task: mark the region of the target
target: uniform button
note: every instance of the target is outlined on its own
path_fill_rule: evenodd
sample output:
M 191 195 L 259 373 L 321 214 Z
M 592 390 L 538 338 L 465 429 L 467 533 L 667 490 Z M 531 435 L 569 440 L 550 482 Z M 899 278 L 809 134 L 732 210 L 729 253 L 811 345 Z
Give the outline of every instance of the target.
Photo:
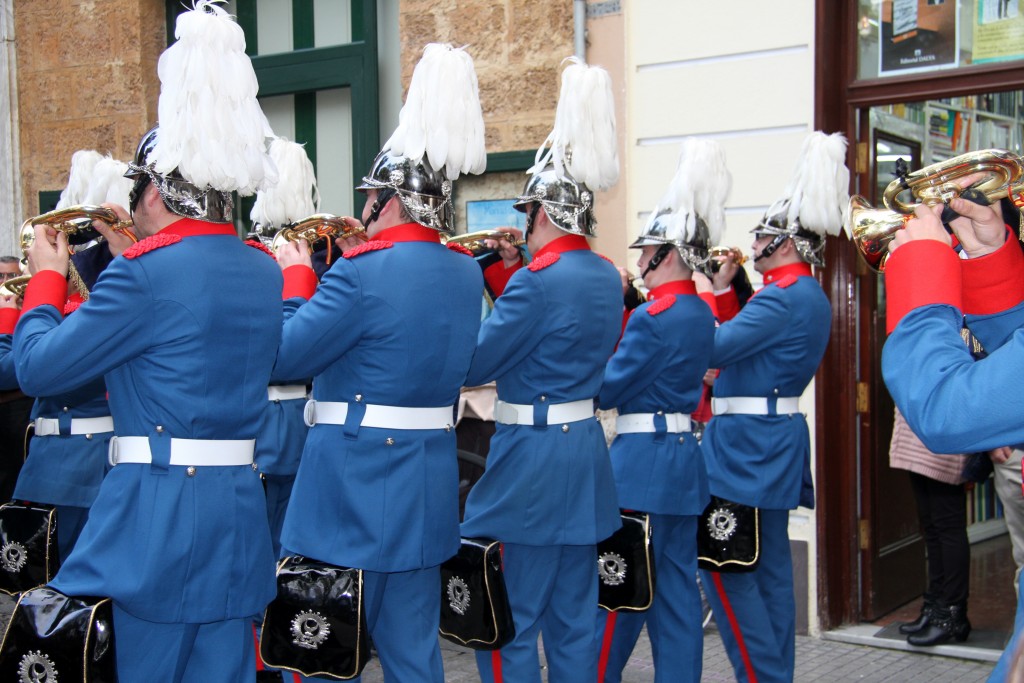
M 93 437 L 93 435 L 91 434 L 86 434 L 85 437 L 87 440 L 91 440 Z
M 164 430 L 163 426 L 161 425 L 157 425 L 155 429 L 157 433 L 162 433 Z
M 569 428 L 570 429 L 568 424 L 563 424 L 562 427 L 563 434 L 569 432 Z
M 252 467 L 253 471 L 257 471 L 258 469 L 258 464 L 254 462 L 253 464 L 252 462 Z
M 450 432 L 452 428 L 453 427 L 449 424 L 446 424 L 444 428 L 446 432 Z
M 362 402 L 363 398 L 362 394 L 356 394 L 355 397 L 354 396 L 356 402 Z
M 664 412 L 660 410 L 655 413 L 659 416 L 661 416 L 665 413 Z
M 773 389 L 773 394 L 778 395 L 779 393 L 779 392 L 778 388 L 774 388 L 776 389 Z
M 680 436 L 678 440 L 680 444 L 686 443 L 685 442 L 685 438 L 682 436 Z
M 186 473 L 188 477 L 194 477 L 196 473 L 196 468 L 193 466 L 188 466 L 186 470 Z
M 64 408 L 63 406 L 63 412 L 67 413 L 68 411 L 69 413 L 69 409 L 66 405 Z
M 385 440 L 385 444 L 388 446 L 392 446 L 395 442 L 393 438 L 389 437 Z
M 546 395 L 541 395 L 539 399 L 541 403 L 542 402 L 546 402 L 547 398 Z
M 275 399 L 272 401 L 276 404 L 280 404 L 280 399 Z

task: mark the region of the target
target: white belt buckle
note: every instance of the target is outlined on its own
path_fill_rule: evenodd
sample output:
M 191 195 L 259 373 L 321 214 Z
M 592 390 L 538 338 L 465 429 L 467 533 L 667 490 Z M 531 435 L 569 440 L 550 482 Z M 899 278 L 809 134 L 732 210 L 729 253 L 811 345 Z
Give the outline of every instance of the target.
M 111 467 L 116 466 L 118 462 L 118 436 L 112 436 L 109 441 L 108 448 L 108 462 Z
M 316 400 L 310 398 L 305 405 L 303 415 L 304 422 L 307 427 L 313 427 L 316 423 Z

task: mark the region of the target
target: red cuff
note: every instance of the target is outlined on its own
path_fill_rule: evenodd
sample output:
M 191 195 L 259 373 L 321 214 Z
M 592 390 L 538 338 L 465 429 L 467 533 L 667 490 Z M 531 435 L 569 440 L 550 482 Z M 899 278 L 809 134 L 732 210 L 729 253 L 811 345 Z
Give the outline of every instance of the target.
M 719 314 L 717 300 L 713 293 L 705 292 L 698 295 L 709 307 L 715 318 L 719 320 Z M 735 295 L 733 292 L 733 296 L 735 299 Z
M 521 261 L 507 268 L 502 260 L 499 260 L 487 267 L 484 271 L 484 277 L 488 286 L 494 294 L 495 298 L 499 297 L 503 292 L 508 282 L 511 278 L 523 265 Z
M 68 286 L 66 276 L 52 270 L 42 270 L 32 276 L 25 292 L 22 313 L 27 312 L 36 307 L 44 305 L 51 305 L 62 313 L 67 296 Z
M 967 314 L 984 315 L 998 313 L 1014 307 L 1024 301 L 1024 255 L 1016 238 L 1011 232 L 1002 246 L 994 252 L 978 258 L 963 260 L 961 264 L 963 297 L 963 312 Z
M 4 308 L 0 310 L 0 334 L 12 334 L 14 331 L 21 312 L 15 308 Z
M 887 332 L 891 333 L 902 318 L 915 308 L 933 304 L 948 304 L 962 310 L 961 266 L 962 262 L 954 251 L 944 243 L 936 240 L 916 240 L 903 245 L 890 256 L 885 266 L 885 281 L 887 301 Z
M 734 288 L 730 288 L 729 290 L 715 297 L 720 322 L 724 322 L 730 320 L 740 312 L 740 305 Z
M 295 265 L 284 269 L 283 273 L 284 281 L 282 297 L 285 300 L 296 297 L 300 297 L 309 300 L 315 291 L 317 286 L 317 280 L 315 272 L 309 266 L 303 265 Z

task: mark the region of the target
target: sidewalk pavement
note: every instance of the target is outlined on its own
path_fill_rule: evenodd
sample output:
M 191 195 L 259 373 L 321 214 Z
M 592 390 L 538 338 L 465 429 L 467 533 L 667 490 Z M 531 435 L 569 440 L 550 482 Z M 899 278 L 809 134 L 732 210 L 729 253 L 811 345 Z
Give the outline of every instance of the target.
M 898 651 L 831 641 L 805 636 L 797 636 L 795 683 L 844 683 L 848 682 L 887 683 L 984 683 L 993 669 L 993 664 L 911 652 Z M 727 682 L 736 680 L 717 631 L 713 627 L 706 630 L 702 682 Z M 473 651 L 441 640 L 447 683 L 475 683 L 479 681 Z M 644 632 L 623 675 L 623 683 L 650 683 L 655 679 L 649 640 Z M 363 683 L 382 683 L 383 679 L 378 662 L 374 660 L 366 668 L 362 677 Z

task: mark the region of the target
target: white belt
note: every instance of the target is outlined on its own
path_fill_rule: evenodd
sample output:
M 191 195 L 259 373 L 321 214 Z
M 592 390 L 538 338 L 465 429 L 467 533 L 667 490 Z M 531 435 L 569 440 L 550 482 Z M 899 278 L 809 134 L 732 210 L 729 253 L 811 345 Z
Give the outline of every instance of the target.
M 548 405 L 547 418 L 548 424 L 569 423 L 594 418 L 594 402 L 592 398 L 557 404 Z M 494 417 L 496 422 L 505 424 L 528 425 L 534 425 L 534 406 L 530 404 L 513 404 L 498 399 L 495 404 Z M 542 396 L 541 401 L 546 400 Z
M 252 465 L 255 446 L 255 440 L 214 440 L 171 438 L 170 465 L 191 466 L 229 466 Z M 131 436 L 119 437 L 111 437 L 108 452 L 108 462 L 113 466 L 126 463 L 152 463 L 152 456 L 148 437 Z
M 270 385 L 268 388 L 268 400 L 275 401 L 303 399 L 308 398 L 307 390 L 305 385 Z
M 638 433 L 652 433 L 657 431 L 655 424 L 656 414 L 652 413 L 637 413 L 633 414 L 626 414 L 618 416 L 616 420 L 616 430 L 617 434 Z M 665 418 L 666 426 L 666 432 L 673 433 L 691 432 L 691 415 L 681 413 L 657 413 Z
M 71 420 L 70 435 L 98 434 L 112 432 L 114 428 L 112 417 L 108 416 L 88 418 L 76 418 Z M 50 418 L 37 418 L 34 422 L 34 436 L 60 435 L 59 420 Z
M 365 404 L 365 413 L 359 425 L 363 427 L 406 430 L 452 429 L 454 421 L 454 406 L 432 407 L 406 407 Z M 326 424 L 345 425 L 348 414 L 349 403 L 343 402 L 328 402 L 311 400 L 306 403 L 304 414 L 305 423 L 311 427 L 317 424 Z
M 714 415 L 733 414 L 768 415 L 772 414 L 779 415 L 795 414 L 799 412 L 798 405 L 799 397 L 780 397 L 775 400 L 775 410 L 773 414 L 769 410 L 769 399 L 762 397 L 712 397 L 712 410 Z

